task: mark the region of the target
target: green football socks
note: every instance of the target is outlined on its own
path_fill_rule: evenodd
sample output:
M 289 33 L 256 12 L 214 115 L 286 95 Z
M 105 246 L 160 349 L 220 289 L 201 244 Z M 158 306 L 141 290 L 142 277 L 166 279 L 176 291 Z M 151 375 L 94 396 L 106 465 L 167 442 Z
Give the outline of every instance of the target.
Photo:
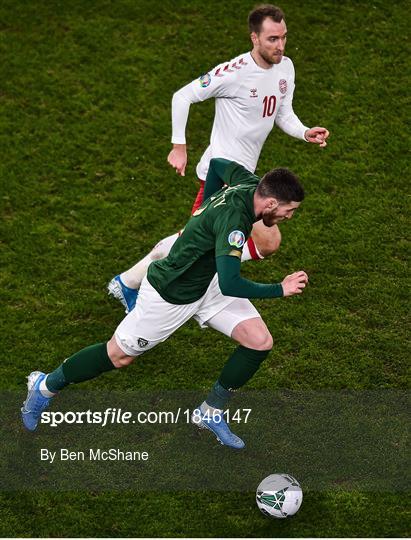
M 47 376 L 45 383 L 48 390 L 53 393 L 56 393 L 70 383 L 77 383 L 89 380 L 95 378 L 104 372 L 116 369 L 108 356 L 106 343 L 101 343 L 90 346 L 76 353 L 67 359 L 55 370 Z
M 222 371 L 219 378 L 213 386 L 205 401 L 209 406 L 223 410 L 234 391 L 247 383 L 258 369 L 260 365 L 269 354 L 270 350 L 261 351 L 248 348 L 240 345 L 229 358 Z
M 83 349 L 67 359 L 55 370 L 46 376 L 45 385 L 49 392 L 56 393 L 71 383 L 78 383 L 92 379 L 107 371 L 116 369 L 108 356 L 106 343 L 100 343 Z M 247 383 L 258 369 L 263 360 L 269 355 L 269 350 L 260 351 L 248 348 L 240 345 L 229 358 L 222 371 L 219 378 L 213 386 L 206 399 L 206 403 L 213 408 L 224 409 L 233 392 Z

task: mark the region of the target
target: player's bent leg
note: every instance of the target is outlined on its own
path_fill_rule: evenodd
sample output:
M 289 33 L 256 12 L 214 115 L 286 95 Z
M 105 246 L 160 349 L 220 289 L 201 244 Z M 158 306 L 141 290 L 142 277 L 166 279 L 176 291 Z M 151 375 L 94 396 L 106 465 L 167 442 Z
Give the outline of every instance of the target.
M 277 225 L 270 227 L 265 226 L 262 220 L 261 220 L 253 224 L 253 227 L 251 237 L 254 243 L 256 250 L 255 254 L 251 253 L 253 259 L 265 258 L 271 255 L 279 249 L 281 242 L 281 233 Z
M 256 309 L 249 300 L 237 298 L 233 300 L 216 314 L 206 321 L 206 325 L 232 337 L 241 344 L 229 358 L 218 379 L 213 386 L 205 400 L 194 413 L 192 419 L 201 427 L 206 428 L 213 432 L 221 443 L 239 450 L 245 446 L 245 442 L 231 431 L 223 416 L 223 411 L 226 407 L 235 390 L 243 386 L 252 377 L 268 354 L 272 346 L 272 338 L 264 322 Z
M 234 392 L 246 384 L 252 377 L 258 369 L 264 359 L 268 356 L 269 350 L 254 350 L 240 345 L 229 358 L 224 367 L 218 379 L 214 384 L 205 400 L 200 407 L 200 413 L 203 415 L 201 419 L 201 427 L 206 427 L 215 434 L 217 438 L 221 443 L 237 449 L 242 449 L 245 445 L 243 440 L 233 433 L 231 431 L 223 416 L 223 411 L 226 407 Z M 214 418 L 218 412 L 221 416 Z
M 165 258 L 169 253 L 176 240 L 180 236 L 181 231 L 163 239 L 155 245 L 153 249 L 147 255 L 128 270 L 114 277 L 108 284 L 108 293 L 121 302 L 127 314 L 134 308 L 137 298 L 139 288 L 151 262 Z
M 241 345 L 250 349 L 261 351 L 271 350 L 273 346 L 273 339 L 265 323 L 261 317 L 257 317 L 240 322 L 232 331 L 231 337 Z
M 245 385 L 253 376 L 259 368 L 261 364 L 267 357 L 273 345 L 273 340 L 263 320 L 258 316 L 242 321 L 233 328 L 231 337 L 240 344 L 229 358 L 224 366 L 217 382 L 228 391 L 233 391 L 238 389 Z
M 196 308 L 196 303 L 181 306 L 167 303 L 145 278 L 142 283 L 138 303 L 134 310 L 129 313 L 118 326 L 114 335 L 108 343 L 101 343 L 87 347 L 76 353 L 67 359 L 55 370 L 46 376 L 43 372 L 33 372 L 28 378 L 28 395 L 21 410 L 23 423 L 25 427 L 31 431 L 35 430 L 40 419 L 41 413 L 48 405 L 52 397 L 67 385 L 92 379 L 105 372 L 129 365 L 135 357 L 142 354 L 167 338 L 184 323 L 194 315 Z

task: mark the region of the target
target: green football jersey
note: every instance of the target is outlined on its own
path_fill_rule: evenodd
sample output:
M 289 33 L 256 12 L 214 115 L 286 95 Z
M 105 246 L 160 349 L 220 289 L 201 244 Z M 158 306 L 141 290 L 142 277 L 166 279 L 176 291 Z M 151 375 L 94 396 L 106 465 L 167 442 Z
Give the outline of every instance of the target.
M 235 162 L 230 162 L 225 170 L 223 180 L 227 185 L 207 199 L 191 217 L 181 235 L 177 240 L 166 258 L 152 263 L 149 267 L 147 277 L 150 283 L 167 302 L 174 304 L 188 304 L 196 301 L 204 295 L 216 272 L 216 256 L 229 255 L 241 258 L 243 246 L 251 232 L 253 224 L 256 220 L 253 201 L 255 191 L 260 179 Z

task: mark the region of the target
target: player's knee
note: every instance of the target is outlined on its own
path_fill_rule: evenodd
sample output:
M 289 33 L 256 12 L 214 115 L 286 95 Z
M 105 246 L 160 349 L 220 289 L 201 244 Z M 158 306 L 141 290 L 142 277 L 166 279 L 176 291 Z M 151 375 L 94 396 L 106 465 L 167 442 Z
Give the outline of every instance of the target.
M 245 347 L 256 350 L 271 350 L 273 346 L 273 339 L 264 322 L 260 319 L 250 319 L 241 323 L 233 330 L 232 337 L 235 340 Z
M 112 358 L 110 357 L 113 364 L 116 368 L 120 368 L 125 367 L 129 365 L 134 361 L 134 357 L 124 356 L 122 357 L 116 357 Z
M 273 346 L 273 339 L 269 331 L 263 331 L 254 335 L 252 340 L 253 342 L 251 347 L 250 348 L 257 350 L 265 351 L 266 350 L 271 350 Z
M 107 352 L 109 357 L 115 368 L 120 368 L 125 367 L 132 363 L 135 357 L 126 355 L 118 345 L 114 335 L 107 344 Z

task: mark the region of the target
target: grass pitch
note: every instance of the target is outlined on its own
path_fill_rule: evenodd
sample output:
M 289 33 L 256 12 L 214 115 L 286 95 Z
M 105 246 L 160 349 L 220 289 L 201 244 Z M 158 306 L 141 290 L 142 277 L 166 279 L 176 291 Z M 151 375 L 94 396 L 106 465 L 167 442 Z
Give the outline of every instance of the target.
M 67 356 L 86 345 L 108 339 L 122 316 L 121 308 L 107 298 L 104 287 L 111 277 L 143 256 L 159 239 L 183 226 L 196 192 L 195 165 L 207 145 L 213 114 L 213 102 L 192 106 L 188 128 L 189 162 L 186 178 L 178 177 L 165 163 L 170 147 L 170 103 L 172 92 L 213 66 L 250 48 L 245 18 L 253 5 L 243 2 L 165 1 L 156 6 L 145 0 L 28 2 L 4 0 L 0 7 L 0 123 L 2 207 L 1 285 L 2 389 L 25 395 L 25 376 L 33 369 L 51 370 Z M 259 281 L 279 281 L 285 274 L 303 267 L 310 276 L 310 286 L 301 298 L 256 303 L 274 336 L 275 349 L 248 387 L 258 389 L 407 389 L 407 240 L 406 118 L 408 3 L 312 1 L 283 1 L 289 32 L 287 52 L 296 66 L 295 110 L 306 125 L 325 125 L 331 132 L 328 147 L 323 150 L 290 138 L 275 129 L 265 145 L 257 172 L 261 174 L 274 166 L 287 166 L 300 175 L 308 195 L 299 214 L 282 228 L 283 245 L 274 259 L 244 267 L 245 274 Z M 185 493 L 129 492 L 5 493 L 0 494 L 0 534 L 8 536 L 407 536 L 406 493 L 371 493 L 341 488 L 319 493 L 306 493 L 301 511 L 293 520 L 281 522 L 264 519 L 255 508 L 253 486 L 249 493 Z M 108 375 L 83 386 L 104 389 L 208 389 L 232 347 L 228 340 L 190 324 L 153 353 L 115 377 Z

